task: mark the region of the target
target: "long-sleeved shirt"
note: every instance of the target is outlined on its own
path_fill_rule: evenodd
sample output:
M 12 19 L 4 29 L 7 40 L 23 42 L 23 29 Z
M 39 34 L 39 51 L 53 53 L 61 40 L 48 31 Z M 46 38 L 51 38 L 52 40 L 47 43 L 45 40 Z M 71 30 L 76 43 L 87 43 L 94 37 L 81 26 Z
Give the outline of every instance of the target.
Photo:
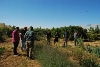
M 74 33 L 74 38 L 77 38 L 78 37 L 78 33 Z
M 51 38 L 51 33 L 50 32 L 46 34 L 47 38 L 47 39 Z
M 34 41 L 36 37 L 33 31 L 29 30 L 31 31 L 27 31 L 24 36 L 24 37 L 26 40 L 27 41 Z
M 17 30 L 14 30 L 12 33 L 12 42 L 19 42 L 20 40 L 19 34 Z

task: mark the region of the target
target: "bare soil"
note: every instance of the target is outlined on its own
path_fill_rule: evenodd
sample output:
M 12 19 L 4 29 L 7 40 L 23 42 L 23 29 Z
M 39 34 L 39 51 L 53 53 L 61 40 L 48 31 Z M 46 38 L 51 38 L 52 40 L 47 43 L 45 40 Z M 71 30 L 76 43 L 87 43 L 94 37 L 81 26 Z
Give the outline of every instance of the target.
M 17 50 L 19 54 L 19 56 L 13 56 L 13 43 L 11 41 L 11 37 L 9 40 L 8 38 L 5 42 L 1 43 L 0 42 L 0 47 L 5 47 L 6 49 L 1 57 L 0 62 L 0 67 L 41 67 L 40 63 L 35 59 L 34 60 L 26 58 L 26 53 L 25 52 L 21 52 L 20 49 L 20 43 Z

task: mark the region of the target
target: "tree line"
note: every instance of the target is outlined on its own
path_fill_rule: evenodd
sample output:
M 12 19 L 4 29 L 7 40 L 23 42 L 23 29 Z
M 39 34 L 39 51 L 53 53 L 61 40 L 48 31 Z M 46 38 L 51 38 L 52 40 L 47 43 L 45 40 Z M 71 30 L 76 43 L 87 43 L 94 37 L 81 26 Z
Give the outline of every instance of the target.
M 79 37 L 83 38 L 85 40 L 93 41 L 94 40 L 98 40 L 100 37 L 100 29 L 98 25 L 97 25 L 95 29 L 92 27 L 89 28 L 91 29 L 85 29 L 80 26 L 71 26 L 71 25 L 68 27 L 65 26 L 65 27 L 54 28 L 54 27 L 51 29 L 48 28 L 44 29 L 40 28 L 42 27 L 38 28 L 34 28 L 34 31 L 37 36 L 44 37 L 49 29 L 51 32 L 52 37 L 54 37 L 56 31 L 58 31 L 58 32 L 60 36 L 60 38 L 64 38 L 63 37 L 64 30 L 67 30 L 69 34 L 69 40 L 74 40 L 74 39 L 73 35 L 76 30 L 78 32 L 80 36 Z M 11 37 L 12 32 L 15 28 L 17 26 L 9 26 L 11 25 L 8 26 L 3 23 L 1 24 L 3 25 L 2 27 L 0 23 L 0 41 L 4 41 L 6 39 Z

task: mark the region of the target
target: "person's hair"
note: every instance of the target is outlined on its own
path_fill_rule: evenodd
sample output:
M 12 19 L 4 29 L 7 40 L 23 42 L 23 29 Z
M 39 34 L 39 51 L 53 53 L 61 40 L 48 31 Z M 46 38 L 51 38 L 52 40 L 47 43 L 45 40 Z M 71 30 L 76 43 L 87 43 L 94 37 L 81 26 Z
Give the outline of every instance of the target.
M 21 29 L 20 32 L 23 33 L 24 33 L 24 29 Z
M 19 30 L 19 27 L 16 27 L 17 30 Z
M 27 27 L 24 27 L 25 30 L 27 30 Z
M 30 30 L 33 30 L 33 28 L 34 27 L 30 26 Z

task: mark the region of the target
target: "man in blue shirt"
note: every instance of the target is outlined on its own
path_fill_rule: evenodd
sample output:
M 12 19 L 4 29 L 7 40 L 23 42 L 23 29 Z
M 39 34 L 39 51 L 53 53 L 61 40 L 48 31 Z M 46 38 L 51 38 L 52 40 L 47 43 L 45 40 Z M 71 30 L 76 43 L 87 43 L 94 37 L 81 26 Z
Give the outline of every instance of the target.
M 69 36 L 67 31 L 66 29 L 63 36 L 64 38 L 64 47 L 68 46 L 67 45 L 68 40 L 68 36 Z

